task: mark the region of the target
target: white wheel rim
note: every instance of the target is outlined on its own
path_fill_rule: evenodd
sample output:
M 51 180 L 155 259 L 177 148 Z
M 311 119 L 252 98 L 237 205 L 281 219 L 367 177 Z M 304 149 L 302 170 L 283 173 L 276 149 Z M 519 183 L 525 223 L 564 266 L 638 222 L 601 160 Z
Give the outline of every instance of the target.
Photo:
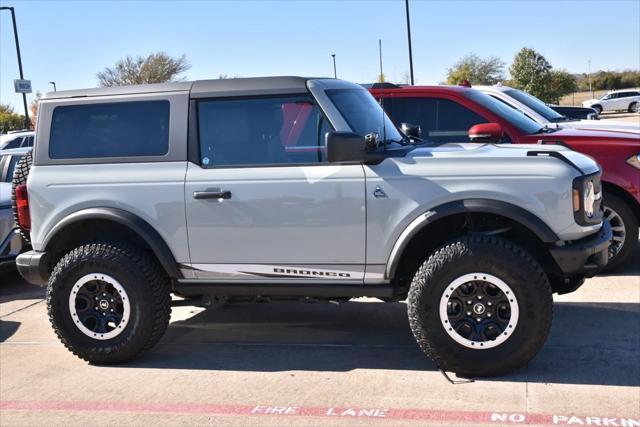
M 123 332 L 130 319 L 130 305 L 129 298 L 123 286 L 115 279 L 108 275 L 100 273 L 90 273 L 77 280 L 70 292 L 68 304 L 70 315 L 75 325 L 84 335 L 97 340 L 106 340 L 114 338 Z M 91 281 L 109 287 L 109 294 L 96 295 L 98 299 L 90 299 L 80 290 Z M 87 325 L 87 319 L 96 318 L 92 322 L 104 322 L 115 319 L 116 315 L 121 318 L 116 322 L 112 321 L 104 325 L 110 330 L 102 331 L 91 330 Z M 82 304 L 86 304 L 88 299 L 91 306 L 87 309 L 78 310 L 77 305 L 79 298 Z
M 477 272 L 463 275 L 450 282 L 441 297 L 439 307 L 441 323 L 447 334 L 456 342 L 468 348 L 482 350 L 497 347 L 509 339 L 516 329 L 519 317 L 518 301 L 514 292 L 504 281 L 490 274 Z M 462 289 L 467 289 L 473 285 L 478 289 L 487 289 L 496 292 L 495 287 L 500 291 L 496 297 L 488 296 L 482 291 L 476 291 L 469 296 L 460 297 Z M 470 339 L 457 331 L 461 329 L 474 329 L 472 338 L 478 338 L 478 334 L 487 334 L 486 330 L 491 331 L 491 336 L 496 335 L 494 339 Z M 460 303 L 462 303 L 462 316 L 452 316 L 451 311 L 456 312 Z M 508 304 L 509 316 L 502 316 Z M 483 328 L 481 333 L 479 327 Z

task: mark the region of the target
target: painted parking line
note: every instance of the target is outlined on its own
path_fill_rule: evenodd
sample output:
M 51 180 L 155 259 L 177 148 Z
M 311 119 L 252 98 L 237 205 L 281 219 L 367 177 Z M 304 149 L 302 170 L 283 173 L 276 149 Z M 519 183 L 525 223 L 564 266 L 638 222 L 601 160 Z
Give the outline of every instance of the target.
M 538 425 L 581 425 L 623 427 L 640 427 L 640 418 L 617 416 L 613 417 L 567 414 L 553 414 L 477 411 L 455 411 L 420 409 L 402 409 L 367 407 L 316 407 L 261 405 L 254 406 L 244 405 L 188 404 L 175 403 L 171 404 L 115 402 L 70 401 L 0 401 L 0 411 L 54 412 L 58 411 L 167 414 L 222 416 L 243 416 L 298 417 L 364 419 L 412 420 L 423 422 L 458 422 L 503 425 L 533 424 Z

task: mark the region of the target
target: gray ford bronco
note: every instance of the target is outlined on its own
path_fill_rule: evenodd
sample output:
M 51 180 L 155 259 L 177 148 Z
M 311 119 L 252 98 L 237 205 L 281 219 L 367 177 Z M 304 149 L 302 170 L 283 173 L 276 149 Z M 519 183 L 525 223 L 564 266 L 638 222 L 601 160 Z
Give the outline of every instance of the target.
M 28 282 L 46 284 L 49 319 L 62 343 L 77 356 L 94 364 L 110 364 L 131 360 L 158 342 L 169 323 L 173 294 L 194 305 L 222 299 L 313 299 L 342 301 L 363 296 L 390 301 L 407 300 L 408 320 L 419 346 L 441 369 L 472 376 L 498 375 L 524 365 L 542 348 L 552 323 L 552 294 L 571 292 L 606 264 L 611 228 L 602 218 L 600 169 L 592 159 L 560 146 L 467 144 L 435 145 L 400 133 L 369 93 L 358 85 L 334 79 L 275 77 L 187 82 L 54 92 L 45 95 L 40 102 L 33 162 L 27 178 L 14 184 L 18 221 L 28 231 L 33 250 L 18 256 L 17 266 Z M 26 163 L 15 173 L 25 177 Z

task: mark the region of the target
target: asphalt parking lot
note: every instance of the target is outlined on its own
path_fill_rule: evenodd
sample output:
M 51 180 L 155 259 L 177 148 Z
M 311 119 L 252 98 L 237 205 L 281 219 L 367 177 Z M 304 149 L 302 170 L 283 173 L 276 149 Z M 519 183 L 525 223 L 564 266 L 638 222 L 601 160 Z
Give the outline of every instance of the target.
M 404 304 L 359 300 L 340 305 L 291 303 L 239 304 L 206 310 L 189 307 L 174 308 L 171 325 L 160 344 L 138 362 L 115 367 L 94 367 L 72 356 L 56 339 L 47 321 L 43 290 L 25 283 L 16 274 L 0 275 L 0 425 L 324 425 L 494 425 L 535 424 L 640 426 L 640 252 L 634 266 L 617 274 L 590 279 L 577 293 L 556 297 L 554 327 L 545 347 L 529 366 L 506 377 L 455 384 L 449 383 L 419 351 L 409 331 Z

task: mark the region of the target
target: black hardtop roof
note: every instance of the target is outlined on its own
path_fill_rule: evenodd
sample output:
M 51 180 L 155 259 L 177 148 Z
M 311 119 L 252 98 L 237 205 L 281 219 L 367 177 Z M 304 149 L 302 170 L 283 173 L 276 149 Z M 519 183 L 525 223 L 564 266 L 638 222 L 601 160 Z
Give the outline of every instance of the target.
M 219 79 L 202 80 L 153 84 L 134 85 L 59 91 L 46 93 L 41 99 L 57 99 L 87 97 L 108 96 L 168 92 L 179 92 L 190 91 L 191 98 L 200 98 L 234 96 L 240 96 L 280 94 L 298 94 L 307 92 L 307 81 L 316 78 L 292 76 L 277 76 L 275 77 L 266 77 Z

